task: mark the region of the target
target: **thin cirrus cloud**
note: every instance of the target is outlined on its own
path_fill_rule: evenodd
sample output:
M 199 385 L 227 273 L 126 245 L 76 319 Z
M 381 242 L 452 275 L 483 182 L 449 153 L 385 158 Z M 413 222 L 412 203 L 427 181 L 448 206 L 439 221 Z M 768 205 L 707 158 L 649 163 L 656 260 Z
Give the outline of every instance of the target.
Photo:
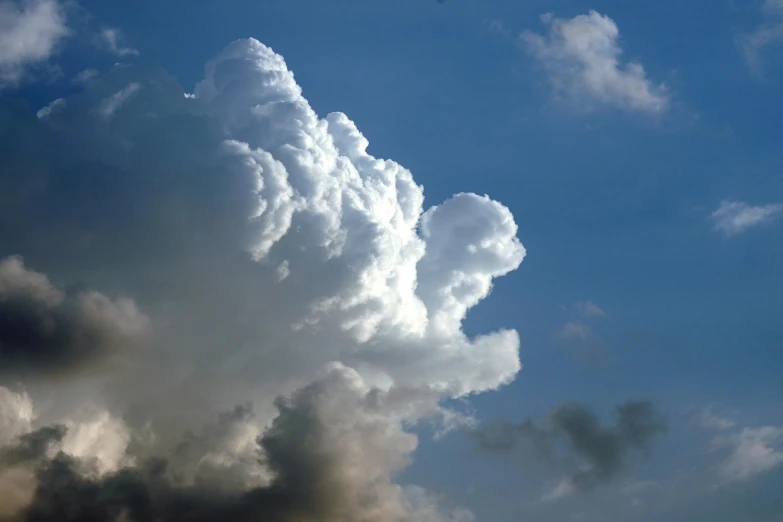
M 59 49 L 60 42 L 69 34 L 65 13 L 61 4 L 55 0 L 24 0 L 20 3 L 8 2 L 0 2 L 0 88 L 16 86 L 28 76 L 33 68 L 46 63 Z
M 542 20 L 549 30 L 543 35 L 530 31 L 523 32 L 519 40 L 528 53 L 538 61 L 547 73 L 552 89 L 557 97 L 583 107 L 610 107 L 642 113 L 657 114 L 666 110 L 669 105 L 669 94 L 665 85 L 652 82 L 648 77 L 641 63 L 634 61 L 622 64 L 619 27 L 610 17 L 591 10 L 588 14 L 579 15 L 569 19 L 557 18 L 551 14 L 542 15 Z
M 770 224 L 783 216 L 783 203 L 775 203 L 753 206 L 745 202 L 729 200 L 724 200 L 719 205 L 717 209 L 711 213 L 710 219 L 713 223 L 714 229 L 722 233 L 727 237 L 734 237 L 751 229 Z

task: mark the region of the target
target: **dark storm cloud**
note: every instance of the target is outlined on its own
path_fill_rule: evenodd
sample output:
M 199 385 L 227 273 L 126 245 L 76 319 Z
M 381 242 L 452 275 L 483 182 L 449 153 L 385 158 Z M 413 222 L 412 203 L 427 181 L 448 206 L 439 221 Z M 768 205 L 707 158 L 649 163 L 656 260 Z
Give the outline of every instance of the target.
M 87 291 L 69 295 L 54 287 L 45 275 L 27 269 L 19 256 L 0 260 L 0 374 L 14 371 L 53 372 L 72 369 L 116 352 L 144 333 L 147 321 L 130 300 L 112 300 L 99 293 Z
M 571 487 L 580 490 L 588 490 L 600 483 L 611 481 L 622 470 L 627 452 L 632 449 L 644 450 L 655 436 L 666 431 L 667 424 L 657 411 L 654 404 L 648 401 L 635 401 L 619 405 L 616 409 L 616 425 L 604 427 L 595 413 L 587 406 L 576 404 L 563 404 L 552 410 L 546 419 L 538 422 L 528 419 L 520 423 L 501 421 L 489 424 L 475 431 L 473 435 L 479 446 L 486 450 L 496 452 L 509 452 L 524 444 L 532 444 L 540 455 L 549 458 L 558 439 L 564 439 L 572 452 L 586 463 L 586 467 L 573 473 L 569 480 Z
M 54 425 L 44 427 L 23 435 L 19 437 L 17 443 L 11 446 L 0 448 L 0 469 L 24 464 L 28 464 L 38 462 L 46 456 L 46 452 L 55 444 L 61 441 L 65 435 L 66 431 L 65 427 L 61 425 Z
M 266 465 L 273 477 L 269 485 L 247 488 L 225 488 L 206 477 L 196 481 L 183 481 L 171 467 L 171 458 L 149 458 L 141 465 L 123 468 L 100 477 L 84 473 L 79 461 L 61 452 L 50 458 L 51 450 L 65 435 L 64 428 L 55 425 L 26 435 L 0 453 L 0 470 L 21 464 L 33 465 L 36 485 L 30 503 L 6 522 L 108 522 L 118 520 L 129 522 L 180 522 L 241 521 L 290 522 L 365 521 L 389 522 L 402 520 L 410 515 L 401 489 L 390 481 L 400 454 L 411 450 L 410 437 L 388 422 L 375 417 L 371 398 L 358 391 L 344 374 L 337 373 L 308 386 L 287 399 L 279 399 L 276 403 L 279 413 L 272 425 L 257 441 L 260 450 L 258 466 Z M 219 417 L 217 432 L 253 415 L 245 405 Z M 180 446 L 170 453 L 175 458 Z M 339 418 L 349 423 L 341 426 Z

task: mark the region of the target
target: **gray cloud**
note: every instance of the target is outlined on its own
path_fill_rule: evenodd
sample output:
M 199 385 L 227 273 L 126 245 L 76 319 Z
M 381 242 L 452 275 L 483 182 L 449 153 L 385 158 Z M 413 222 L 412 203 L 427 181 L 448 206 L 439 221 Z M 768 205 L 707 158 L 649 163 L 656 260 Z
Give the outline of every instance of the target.
M 628 450 L 645 450 L 655 436 L 666 431 L 667 425 L 652 403 L 647 401 L 635 401 L 616 406 L 616 422 L 614 426 L 602 426 L 598 417 L 589 407 L 577 404 L 564 404 L 553 409 L 546 419 L 536 422 L 531 419 L 518 423 L 502 421 L 483 426 L 474 432 L 473 436 L 480 447 L 488 451 L 505 453 L 513 451 L 524 445 L 534 448 L 539 455 L 548 459 L 553 458 L 558 439 L 564 440 L 574 455 L 584 462 L 584 466 L 572 473 L 561 487 L 561 493 L 572 490 L 588 490 L 600 484 L 611 481 L 622 471 Z
M 344 368 L 335 368 L 322 379 L 299 390 L 290 397 L 277 399 L 278 415 L 270 427 L 254 441 L 258 456 L 254 465 L 260 470 L 264 465 L 270 473 L 267 482 L 248 488 L 228 488 L 217 475 L 206 475 L 195 481 L 184 478 L 173 461 L 182 451 L 182 443 L 164 456 L 146 458 L 142 464 L 122 468 L 101 476 L 85 474 L 78 460 L 57 449 L 66 434 L 62 426 L 46 427 L 25 435 L 0 452 L 0 467 L 28 463 L 35 471 L 35 489 L 31 501 L 12 520 L 69 522 L 89 520 L 97 522 L 124 520 L 128 522 L 254 520 L 303 522 L 354 521 L 445 520 L 420 490 L 414 490 L 413 497 L 390 480 L 406 464 L 417 438 L 403 431 L 387 405 L 395 401 L 384 392 L 363 390 L 356 373 Z M 248 420 L 252 413 L 244 406 L 219 417 L 216 426 L 225 431 Z M 449 520 L 465 520 L 464 514 L 456 513 Z M 192 445 L 195 436 L 183 445 Z
M 73 369 L 116 353 L 143 336 L 147 329 L 148 319 L 138 311 L 134 303 L 128 299 L 113 300 L 99 293 L 89 291 L 69 295 L 54 287 L 45 275 L 27 269 L 19 256 L 0 260 L 0 374 L 31 371 L 54 372 Z

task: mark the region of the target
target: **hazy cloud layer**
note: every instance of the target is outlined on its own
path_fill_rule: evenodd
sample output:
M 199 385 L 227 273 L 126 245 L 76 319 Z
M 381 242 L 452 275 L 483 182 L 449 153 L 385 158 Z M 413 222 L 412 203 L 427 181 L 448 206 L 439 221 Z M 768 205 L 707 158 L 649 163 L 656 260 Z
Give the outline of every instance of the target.
M 29 0 L 13 1 L 5 0 L 0 3 L 0 87 L 13 86 L 23 80 L 30 67 L 46 62 L 56 51 L 59 43 L 69 33 L 63 8 L 57 0 Z
M 524 47 L 541 65 L 547 72 L 551 86 L 556 95 L 582 107 L 605 106 L 654 114 L 664 111 L 669 106 L 669 96 L 664 85 L 657 85 L 648 79 L 643 66 L 635 60 L 622 65 L 620 58 L 622 53 L 619 28 L 612 19 L 595 11 L 569 19 L 559 19 L 550 14 L 543 15 L 542 20 L 549 30 L 545 36 L 529 31 L 523 32 L 520 38 Z
M 483 426 L 474 432 L 475 438 L 481 448 L 495 452 L 510 452 L 524 444 L 533 447 L 539 455 L 548 459 L 555 458 L 558 441 L 565 440 L 571 453 L 582 461 L 582 466 L 565 479 L 547 498 L 555 498 L 572 492 L 589 490 L 600 484 L 612 481 L 623 469 L 628 450 L 644 450 L 655 436 L 666 431 L 667 425 L 652 403 L 645 401 L 623 403 L 616 410 L 616 422 L 614 426 L 603 426 L 595 413 L 586 406 L 575 404 L 564 404 L 552 410 L 547 418 L 537 422 L 529 418 L 520 424 L 503 421 Z
M 80 520 L 182 520 L 229 519 L 377 521 L 465 519 L 469 513 L 445 510 L 422 489 L 395 484 L 394 478 L 409 460 L 417 441 L 404 427 L 424 421 L 437 423 L 438 433 L 468 421 L 464 416 L 439 406 L 439 400 L 497 388 L 513 379 L 520 368 L 518 334 L 507 329 L 470 338 L 461 329 L 466 313 L 490 293 L 495 279 L 517 268 L 525 256 L 510 210 L 488 197 L 462 193 L 425 210 L 422 188 L 402 165 L 369 155 L 367 141 L 344 113 L 316 116 L 280 55 L 253 39 L 234 42 L 207 64 L 204 78 L 189 95 L 162 71 L 120 66 L 36 114 L 9 102 L 0 104 L 0 114 L 14 126 L 0 129 L 0 256 L 25 256 L 5 261 L 14 289 L 1 316 L 15 344 L 11 354 L 27 368 L 49 367 L 112 347 L 113 336 L 102 336 L 110 321 L 129 320 L 130 301 L 112 300 L 104 296 L 128 296 L 150 319 L 143 349 L 125 351 L 123 366 L 88 365 L 78 379 L 33 379 L 29 373 L 12 372 L 26 392 L 7 391 L 1 425 L 15 427 L 7 448 L 19 448 L 20 436 L 61 425 L 40 457 L 8 465 L 1 478 L 15 491 L 14 516 L 32 520 L 62 520 L 65 512 Z

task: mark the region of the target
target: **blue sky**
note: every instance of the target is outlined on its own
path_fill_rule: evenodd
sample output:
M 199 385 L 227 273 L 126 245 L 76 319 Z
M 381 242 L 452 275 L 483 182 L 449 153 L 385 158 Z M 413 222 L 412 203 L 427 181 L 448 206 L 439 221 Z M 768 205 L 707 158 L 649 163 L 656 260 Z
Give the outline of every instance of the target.
M 286 0 L 203 2 L 141 0 L 123 3 L 81 0 L 70 7 L 71 35 L 0 93 L 3 98 L 22 98 L 35 110 L 80 89 L 71 79 L 88 67 L 105 74 L 116 61 L 166 69 L 189 93 L 204 76 L 204 63 L 235 39 L 254 37 L 282 55 L 316 113 L 344 112 L 369 140 L 369 154 L 398 161 L 425 187 L 425 209 L 463 191 L 489 195 L 511 210 L 527 255 L 519 268 L 497 280 L 489 298 L 468 313 L 463 330 L 472 335 L 507 327 L 519 331 L 522 368 L 514 382 L 496 391 L 471 396 L 458 407 L 474 411 L 477 421 L 543 419 L 561 403 L 583 402 L 609 423 L 614 406 L 636 399 L 651 399 L 668 420 L 668 433 L 655 438 L 648 456 L 633 453 L 619 475 L 595 488 L 548 501 L 541 500 L 563 478 L 564 469 L 520 451 L 488 455 L 464 429 L 432 441 L 423 430 L 420 445 L 402 479 L 438 490 L 483 521 L 558 520 L 779 521 L 783 464 L 783 327 L 782 229 L 783 216 L 783 102 L 783 5 L 778 1 L 624 2 L 620 1 L 404 0 L 396 2 Z M 721 474 L 730 459 L 752 458 L 762 452 L 769 467 L 752 461 L 746 474 Z M 117 30 L 114 50 L 102 29 Z M 58 65 L 59 75 L 44 70 L 40 64 Z M 629 61 L 644 69 L 632 75 Z

